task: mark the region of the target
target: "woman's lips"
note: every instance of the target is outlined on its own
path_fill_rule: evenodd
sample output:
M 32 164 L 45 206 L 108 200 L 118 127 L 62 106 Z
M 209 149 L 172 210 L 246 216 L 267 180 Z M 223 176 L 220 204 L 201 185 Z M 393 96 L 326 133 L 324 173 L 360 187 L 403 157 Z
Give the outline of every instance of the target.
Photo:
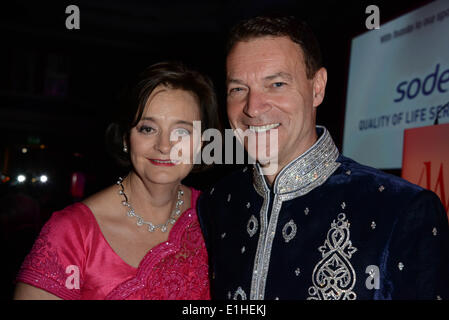
M 170 159 L 166 160 L 160 159 L 149 159 L 149 160 L 153 165 L 160 166 L 173 166 L 177 164 L 175 163 L 173 163 Z

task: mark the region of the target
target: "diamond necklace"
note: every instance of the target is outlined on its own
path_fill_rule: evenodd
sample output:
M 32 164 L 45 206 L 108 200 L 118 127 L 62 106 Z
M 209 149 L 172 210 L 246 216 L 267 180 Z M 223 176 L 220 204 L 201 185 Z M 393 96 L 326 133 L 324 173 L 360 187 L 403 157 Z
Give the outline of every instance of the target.
M 124 197 L 124 201 L 122 201 L 122 205 L 128 207 L 127 216 L 132 218 L 135 217 L 137 218 L 137 226 L 148 225 L 148 232 L 154 232 L 155 230 L 160 228 L 161 232 L 167 232 L 167 227 L 169 223 L 173 225 L 175 223 L 181 212 L 180 208 L 184 201 L 181 198 L 184 193 L 181 189 L 178 190 L 177 195 L 177 200 L 175 208 L 166 222 L 163 224 L 154 225 L 152 222 L 146 221 L 139 215 L 135 213 L 134 209 L 128 201 L 128 198 L 124 191 L 124 187 L 122 183 L 123 179 L 122 177 L 119 177 L 117 183 L 120 187 L 119 194 Z

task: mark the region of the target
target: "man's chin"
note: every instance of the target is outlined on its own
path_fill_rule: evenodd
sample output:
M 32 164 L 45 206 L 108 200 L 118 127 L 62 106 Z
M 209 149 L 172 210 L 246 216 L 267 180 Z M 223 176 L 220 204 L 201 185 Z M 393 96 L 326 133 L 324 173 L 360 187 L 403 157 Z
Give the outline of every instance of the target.
M 273 175 L 277 173 L 279 167 L 277 158 L 260 158 L 256 160 L 259 164 L 264 175 Z

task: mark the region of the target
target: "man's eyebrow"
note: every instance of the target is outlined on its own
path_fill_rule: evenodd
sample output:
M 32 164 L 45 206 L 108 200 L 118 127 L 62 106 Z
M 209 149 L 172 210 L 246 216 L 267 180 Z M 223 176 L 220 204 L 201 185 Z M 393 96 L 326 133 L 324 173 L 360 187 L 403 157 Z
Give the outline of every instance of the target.
M 282 72 L 278 72 L 278 73 L 271 75 L 265 77 L 264 80 L 273 80 L 277 78 L 283 78 L 288 80 L 291 81 L 293 77 L 288 73 Z
M 283 72 L 279 72 L 265 77 L 262 79 L 267 80 L 273 80 L 277 78 L 282 78 L 290 81 L 294 78 L 288 73 Z M 227 85 L 232 84 L 236 84 L 245 85 L 245 84 L 242 80 L 231 78 L 226 81 L 226 83 Z
M 231 79 L 227 79 L 226 83 L 227 85 L 232 84 L 236 84 L 245 85 L 243 81 L 242 80 L 230 78 Z
M 178 120 L 174 122 L 176 123 L 174 124 L 183 124 L 188 125 L 193 127 L 193 123 L 188 121 L 182 120 Z M 152 117 L 142 117 L 141 120 L 147 120 L 151 121 L 156 122 L 156 119 Z

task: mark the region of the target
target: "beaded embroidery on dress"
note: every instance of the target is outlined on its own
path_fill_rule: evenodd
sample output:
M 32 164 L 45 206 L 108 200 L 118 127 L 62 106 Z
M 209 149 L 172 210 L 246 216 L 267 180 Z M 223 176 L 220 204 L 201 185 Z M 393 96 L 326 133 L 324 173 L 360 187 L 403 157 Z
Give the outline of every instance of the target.
M 42 229 L 38 238 L 33 245 L 30 253 L 25 258 L 22 264 L 19 272 L 20 280 L 28 283 L 32 283 L 46 289 L 48 291 L 64 299 L 79 299 L 80 289 L 67 290 L 66 286 L 67 276 L 66 269 L 61 262 L 57 252 L 53 247 L 49 237 L 53 227 L 52 223 L 46 223 Z M 83 283 L 82 278 L 79 282 Z
M 192 218 L 187 216 L 182 216 L 175 226 L 180 228 L 171 230 L 169 242 L 163 243 L 157 246 L 152 250 L 152 254 L 145 257 L 141 264 L 138 272 L 135 278 L 121 284 L 112 291 L 106 298 L 114 300 L 119 299 L 146 300 L 210 300 L 209 289 L 207 255 L 199 224 L 197 220 L 188 220 L 183 218 Z

